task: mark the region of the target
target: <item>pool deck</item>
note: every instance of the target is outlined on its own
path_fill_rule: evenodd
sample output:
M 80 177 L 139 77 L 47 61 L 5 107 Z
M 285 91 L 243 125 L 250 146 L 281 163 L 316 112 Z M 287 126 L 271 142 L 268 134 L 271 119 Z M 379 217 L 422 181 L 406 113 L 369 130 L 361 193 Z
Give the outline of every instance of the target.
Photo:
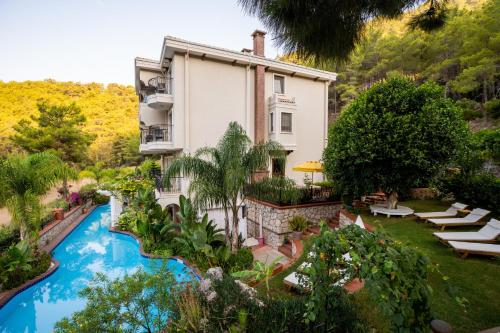
M 42 274 L 32 279 L 27 281 L 21 285 L 15 288 L 1 292 L 0 295 L 0 309 L 11 299 L 16 295 L 38 282 L 43 280 L 55 272 L 59 267 L 59 262 L 52 257 L 52 263 L 48 270 Z M 55 238 L 51 242 L 45 246 L 41 248 L 41 250 L 48 253 L 52 252 L 55 247 L 61 242 L 96 208 L 96 206 L 91 206 L 87 212 L 81 215 L 72 223 L 66 228 Z

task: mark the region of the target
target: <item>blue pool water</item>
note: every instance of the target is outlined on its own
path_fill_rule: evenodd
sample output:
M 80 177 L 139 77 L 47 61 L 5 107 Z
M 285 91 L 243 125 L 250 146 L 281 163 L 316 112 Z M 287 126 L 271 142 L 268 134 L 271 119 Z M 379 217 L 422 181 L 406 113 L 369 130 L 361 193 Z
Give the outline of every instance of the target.
M 97 272 L 105 273 L 109 278 L 115 278 L 130 274 L 141 268 L 146 271 L 151 271 L 161 266 L 164 260 L 144 258 L 140 255 L 138 242 L 130 236 L 109 232 L 110 218 L 110 206 L 98 207 L 54 249 L 53 256 L 60 262 L 60 266 L 53 274 L 20 293 L 10 300 L 5 306 L 0 309 L 0 333 L 26 333 L 37 332 L 42 333 L 51 332 L 55 323 L 64 317 L 84 308 L 86 300 L 78 297 L 78 291 L 85 287 Z M 178 281 L 187 281 L 191 278 L 188 267 L 174 259 L 168 259 L 166 265 Z

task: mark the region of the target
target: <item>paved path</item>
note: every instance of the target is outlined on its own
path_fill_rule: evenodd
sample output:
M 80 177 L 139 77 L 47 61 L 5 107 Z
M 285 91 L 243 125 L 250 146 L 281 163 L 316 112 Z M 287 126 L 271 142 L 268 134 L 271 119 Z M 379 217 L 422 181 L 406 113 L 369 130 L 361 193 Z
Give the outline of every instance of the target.
M 43 197 L 42 202 L 43 204 L 47 204 L 55 200 L 59 197 L 57 190 L 62 185 L 58 185 L 53 188 Z M 75 192 L 79 190 L 83 186 L 93 181 L 87 178 L 74 182 L 69 182 L 70 188 L 70 192 Z M 7 225 L 10 223 L 11 217 L 6 207 L 2 207 L 4 208 L 0 208 L 0 225 Z
M 284 265 L 288 265 L 289 260 L 285 255 L 278 251 L 267 245 L 264 246 L 259 248 L 253 251 L 252 251 L 254 256 L 254 260 L 259 261 L 265 264 L 266 265 L 270 265 L 275 259 L 279 257 L 278 263 L 280 263 Z

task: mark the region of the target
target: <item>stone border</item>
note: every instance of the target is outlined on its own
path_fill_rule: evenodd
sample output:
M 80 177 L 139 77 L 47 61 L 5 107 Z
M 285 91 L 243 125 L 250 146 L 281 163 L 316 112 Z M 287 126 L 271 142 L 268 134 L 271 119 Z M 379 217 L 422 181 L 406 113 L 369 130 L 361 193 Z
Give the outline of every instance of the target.
M 140 255 L 146 258 L 153 259 L 171 259 L 175 260 L 180 261 L 192 271 L 197 278 L 201 279 L 202 277 L 201 271 L 193 264 L 188 261 L 182 257 L 176 256 L 165 257 L 145 252 L 143 248 L 143 244 L 141 239 L 133 233 L 128 231 L 119 230 L 111 226 L 109 229 L 110 232 L 120 234 L 126 235 L 136 240 L 139 244 L 139 251 Z
M 338 204 L 342 204 L 343 206 L 343 201 L 324 201 L 314 202 L 303 204 L 294 205 L 280 206 L 266 201 L 262 201 L 254 198 L 252 197 L 246 197 L 246 200 L 252 201 L 275 209 L 286 209 L 305 208 L 314 207 L 327 205 Z
M 52 258 L 51 261 L 51 265 L 47 271 L 36 277 L 27 281 L 21 285 L 12 289 L 7 290 L 0 293 L 0 310 L 14 297 L 23 291 L 37 283 L 47 278 L 55 272 L 59 268 L 60 264 L 56 259 Z M 91 213 L 97 206 L 93 206 L 84 214 L 83 214 L 75 221 L 66 228 L 64 229 L 62 233 L 47 245 L 40 250 L 47 252 L 47 253 L 52 252 L 54 248 L 58 245 Z M 82 206 L 78 206 L 74 211 L 76 211 Z

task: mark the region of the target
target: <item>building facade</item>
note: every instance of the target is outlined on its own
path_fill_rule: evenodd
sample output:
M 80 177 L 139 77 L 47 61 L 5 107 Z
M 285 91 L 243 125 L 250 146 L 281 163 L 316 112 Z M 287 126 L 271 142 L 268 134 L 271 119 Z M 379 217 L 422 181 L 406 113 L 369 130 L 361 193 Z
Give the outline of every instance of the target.
M 256 30 L 252 35 L 253 50 L 245 49 L 239 52 L 187 41 L 168 36 L 164 38 L 160 60 L 135 58 L 135 79 L 136 91 L 139 98 L 139 120 L 141 135 L 140 150 L 142 154 L 160 155 L 162 168 L 167 167 L 171 161 L 181 154 L 189 154 L 204 146 L 214 146 L 232 121 L 238 122 L 254 142 L 274 140 L 282 144 L 288 153 L 285 170 L 280 170 L 279 166 L 271 164 L 268 172 L 284 174 L 302 184 L 304 174 L 292 171 L 294 165 L 310 160 L 320 160 L 327 140 L 328 112 L 328 87 L 337 74 L 266 58 L 264 54 L 264 32 Z M 178 203 L 178 195 L 187 193 L 188 179 L 178 178 L 170 188 L 158 190 L 159 202 L 164 206 Z

